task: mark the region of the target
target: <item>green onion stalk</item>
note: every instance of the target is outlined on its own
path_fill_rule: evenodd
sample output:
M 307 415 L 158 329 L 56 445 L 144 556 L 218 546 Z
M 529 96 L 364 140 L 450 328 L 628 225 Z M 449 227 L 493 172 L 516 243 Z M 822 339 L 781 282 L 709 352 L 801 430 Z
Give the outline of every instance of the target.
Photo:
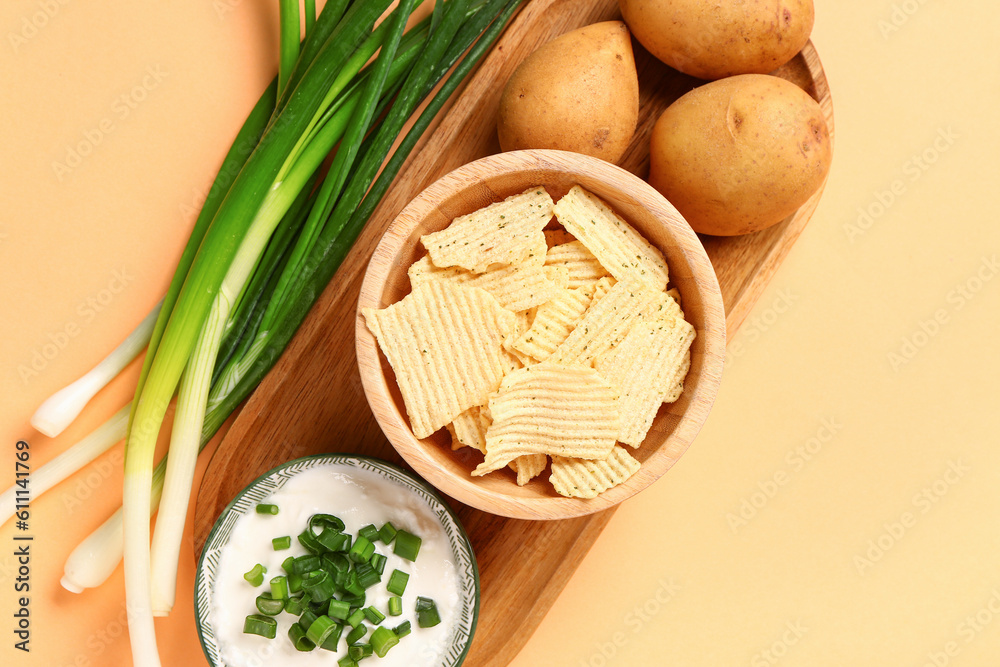
M 128 415 L 123 506 L 73 552 L 66 567 L 65 587 L 77 591 L 103 582 L 124 553 L 127 607 L 134 665 L 159 665 L 152 616 L 167 613 L 173 604 L 179 550 L 197 454 L 272 367 L 335 271 L 432 119 L 493 44 L 523 0 L 447 0 L 437 3 L 432 15 L 404 34 L 405 23 L 420 0 L 404 0 L 376 27 L 392 0 L 329 0 L 317 17 L 314 3 L 305 3 L 306 39 L 299 41 L 299 10 L 283 0 L 279 72 L 248 117 L 226 157 L 193 228 L 151 333 L 136 392 Z M 154 447 L 167 407 L 177 391 L 177 404 L 169 452 L 154 468 Z M 427 106 L 395 150 L 393 145 L 419 104 L 433 92 Z M 322 162 L 337 145 L 329 170 L 320 178 Z M 160 512 L 150 547 L 150 514 Z

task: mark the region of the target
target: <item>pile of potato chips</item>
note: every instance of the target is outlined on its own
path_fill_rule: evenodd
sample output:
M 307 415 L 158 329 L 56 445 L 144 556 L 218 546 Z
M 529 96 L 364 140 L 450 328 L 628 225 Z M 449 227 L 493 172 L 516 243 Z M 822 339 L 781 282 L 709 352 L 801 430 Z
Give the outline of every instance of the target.
M 445 426 L 451 434 L 454 448 L 473 447 L 484 453 L 484 461 L 471 474 L 482 475 L 510 466 L 522 486 L 543 472 L 551 459 L 550 483 L 563 496 L 590 498 L 628 479 L 641 467 L 624 446 L 639 448 L 662 403 L 676 401 L 682 392 L 695 330 L 684 318 L 676 290 L 668 290 L 668 269 L 663 255 L 600 199 L 576 185 L 556 204 L 543 187 L 536 187 L 454 220 L 447 228 L 420 238 L 428 254 L 409 268 L 412 293 L 386 309 L 362 311 L 395 373 L 415 437 L 424 439 Z

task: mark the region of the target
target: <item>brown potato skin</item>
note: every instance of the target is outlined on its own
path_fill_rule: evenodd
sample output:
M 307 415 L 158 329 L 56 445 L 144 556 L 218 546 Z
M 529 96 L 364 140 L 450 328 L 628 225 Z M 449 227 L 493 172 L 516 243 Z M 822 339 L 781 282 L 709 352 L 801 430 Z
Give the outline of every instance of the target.
M 665 110 L 656 123 L 651 136 L 649 182 L 675 206 L 696 232 L 712 235 L 731 236 L 757 231 L 778 223 L 794 212 L 824 183 L 833 155 L 828 129 L 820 105 L 795 84 L 771 75 L 749 74 L 708 83 L 684 95 Z
M 814 22 L 813 0 L 722 0 L 710 2 L 703 0 L 618 0 L 623 17 L 640 43 L 661 61 L 688 75 L 710 80 L 746 73 L 770 73 L 794 57 L 808 41 Z
M 497 122 L 499 143 L 503 151 L 526 149 L 557 149 L 590 155 L 614 163 L 621 159 L 636 129 L 639 103 L 638 82 L 628 27 L 620 21 L 609 21 L 590 25 L 567 33 L 543 45 L 523 61 L 508 80 L 501 97 Z

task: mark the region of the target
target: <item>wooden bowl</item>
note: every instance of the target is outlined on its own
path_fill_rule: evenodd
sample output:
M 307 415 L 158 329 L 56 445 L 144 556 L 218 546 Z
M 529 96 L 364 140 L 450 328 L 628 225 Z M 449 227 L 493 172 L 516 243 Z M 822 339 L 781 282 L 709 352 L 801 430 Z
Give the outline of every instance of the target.
M 441 491 L 466 504 L 494 514 L 523 519 L 558 519 L 590 514 L 615 505 L 641 491 L 665 473 L 687 449 L 707 417 L 720 385 L 725 349 L 725 315 L 717 277 L 699 239 L 672 205 L 643 180 L 620 168 L 596 158 L 561 151 L 529 150 L 493 155 L 462 166 L 424 189 L 391 223 L 372 256 L 363 281 L 356 318 L 356 349 L 361 378 L 370 407 L 388 440 L 413 469 Z M 446 227 L 453 219 L 536 185 L 543 185 L 556 201 L 576 183 L 603 199 L 664 253 L 668 263 L 671 285 L 679 290 L 685 315 L 698 332 L 692 347 L 692 362 L 680 400 L 662 406 L 642 446 L 629 452 L 642 463 L 641 469 L 626 482 L 592 499 L 565 498 L 553 492 L 547 471 L 523 487 L 516 486 L 513 472 L 506 469 L 479 478 L 470 475 L 483 456 L 469 447 L 453 452 L 445 428 L 427 439 L 417 439 L 412 433 L 394 374 L 360 312 L 363 307 L 384 308 L 410 293 L 407 268 L 425 253 L 419 236 Z

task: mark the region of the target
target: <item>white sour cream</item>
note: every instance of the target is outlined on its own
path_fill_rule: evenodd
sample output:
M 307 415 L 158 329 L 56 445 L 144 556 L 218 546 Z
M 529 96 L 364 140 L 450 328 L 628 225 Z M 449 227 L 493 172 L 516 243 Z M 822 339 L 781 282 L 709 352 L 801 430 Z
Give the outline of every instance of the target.
M 280 565 L 287 558 L 308 553 L 296 540 L 314 513 L 333 514 L 345 522 L 345 531 L 356 537 L 358 529 L 373 523 L 378 529 L 387 521 L 422 538 L 422 543 L 416 563 L 393 555 L 392 547 L 376 541 L 376 550 L 389 558 L 381 581 L 367 589 L 365 606 L 373 605 L 387 616 L 381 625 L 392 628 L 409 619 L 413 630 L 382 658 L 372 656 L 363 662 L 374 667 L 437 667 L 449 649 L 460 612 L 461 584 L 448 537 L 429 506 L 410 490 L 367 470 L 330 463 L 299 472 L 263 502 L 277 505 L 280 513 L 275 516 L 247 512 L 238 520 L 222 552 L 211 600 L 215 633 L 226 665 L 230 667 L 263 667 L 267 665 L 291 665 L 297 667 L 330 667 L 346 654 L 346 627 L 336 653 L 318 648 L 308 653 L 297 651 L 286 633 L 297 617 L 282 611 L 277 617 L 277 635 L 274 640 L 243 633 L 244 620 L 248 614 L 256 614 L 255 597 L 269 590 L 269 578 L 285 574 Z M 387 582 L 394 568 L 410 574 L 403 598 L 403 615 L 389 616 Z M 417 596 L 433 598 L 443 621 L 433 628 L 419 628 L 414 607 Z M 259 562 L 268 569 L 262 586 L 254 587 L 242 577 Z M 271 539 L 284 536 L 293 538 L 290 550 L 273 551 Z M 371 628 L 363 641 L 370 641 Z

